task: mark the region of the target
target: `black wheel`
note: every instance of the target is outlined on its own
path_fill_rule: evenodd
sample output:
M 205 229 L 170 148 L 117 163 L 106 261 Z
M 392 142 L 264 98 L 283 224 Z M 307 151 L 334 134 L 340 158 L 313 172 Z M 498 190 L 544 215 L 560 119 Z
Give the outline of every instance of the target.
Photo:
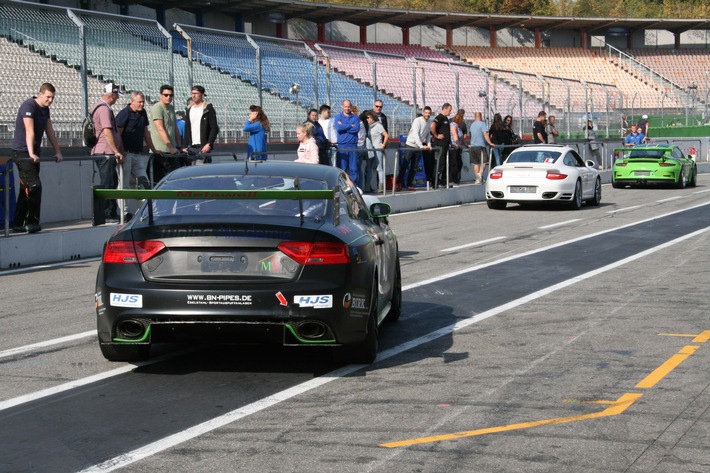
M 582 198 L 582 191 L 581 186 L 579 181 L 577 181 L 575 187 L 573 198 L 571 202 L 569 203 L 569 207 L 574 210 L 579 210 L 582 206 L 583 201 Z
M 386 317 L 386 321 L 392 322 L 397 321 L 401 315 L 402 297 L 402 293 L 401 274 L 399 256 L 397 256 L 395 275 L 395 279 L 394 283 L 390 309 Z
M 595 183 L 594 194 L 593 198 L 587 201 L 587 203 L 591 206 L 597 206 L 600 204 L 602 196 L 602 190 L 601 179 L 597 178 Z
M 687 184 L 687 176 L 683 173 L 682 168 L 675 184 L 675 188 L 682 189 L 686 188 Z
M 625 186 L 626 185 L 616 182 L 612 181 L 612 187 L 616 189 L 624 188 Z
M 150 354 L 150 344 L 135 345 L 103 344 L 100 343 L 100 348 L 103 355 L 108 361 L 116 361 L 131 362 L 147 360 Z
M 378 327 L 377 322 L 378 300 L 378 293 L 377 278 L 375 278 L 373 289 L 373 295 L 371 303 L 371 308 L 367 323 L 367 333 L 363 341 L 356 344 L 340 347 L 335 353 L 335 361 L 358 364 L 370 364 L 375 360 L 378 350 Z
M 696 187 L 697 183 L 697 167 L 694 167 L 693 170 L 692 179 L 687 183 L 688 187 Z
M 507 201 L 495 200 L 487 200 L 487 205 L 489 209 L 500 210 L 501 210 L 505 209 L 507 205 Z

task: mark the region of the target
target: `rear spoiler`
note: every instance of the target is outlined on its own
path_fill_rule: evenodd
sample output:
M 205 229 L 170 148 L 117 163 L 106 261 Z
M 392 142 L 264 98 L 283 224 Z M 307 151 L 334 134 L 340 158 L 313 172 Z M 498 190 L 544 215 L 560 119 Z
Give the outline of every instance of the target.
M 97 203 L 104 199 L 123 199 L 148 200 L 149 224 L 154 224 L 151 200 L 191 200 L 196 199 L 219 200 L 298 200 L 300 206 L 305 199 L 320 199 L 333 200 L 335 207 L 339 207 L 340 186 L 336 186 L 331 190 L 255 190 L 251 191 L 229 190 L 156 190 L 134 189 L 115 189 L 93 188 L 93 225 L 99 225 L 105 223 L 105 215 L 103 211 L 103 205 Z M 339 211 L 334 211 L 334 226 L 339 225 Z M 303 209 L 301 209 L 301 223 L 303 223 Z
M 644 146 L 640 147 L 634 147 L 614 148 L 613 151 L 614 156 L 618 159 L 623 159 L 624 155 L 632 152 L 655 151 L 665 152 L 668 151 L 668 147 L 659 147 Z M 659 159 L 665 159 L 662 155 Z

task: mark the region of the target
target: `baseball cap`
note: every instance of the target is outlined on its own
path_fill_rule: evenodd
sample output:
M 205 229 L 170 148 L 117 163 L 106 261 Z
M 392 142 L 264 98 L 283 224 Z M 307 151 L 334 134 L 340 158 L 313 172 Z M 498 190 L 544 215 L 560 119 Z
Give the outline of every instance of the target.
M 644 114 L 643 116 L 642 114 L 642 119 L 648 119 L 648 115 Z
M 111 82 L 107 83 L 104 87 L 104 92 L 105 94 L 114 93 L 119 94 L 117 95 L 122 96 L 124 95 L 121 91 L 119 87 L 115 84 Z

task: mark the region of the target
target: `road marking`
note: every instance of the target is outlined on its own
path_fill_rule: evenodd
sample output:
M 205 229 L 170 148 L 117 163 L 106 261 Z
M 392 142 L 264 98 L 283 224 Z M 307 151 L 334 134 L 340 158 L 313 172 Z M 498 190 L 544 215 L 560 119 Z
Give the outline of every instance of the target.
M 637 206 L 633 206 L 615 210 L 609 211 L 607 213 L 611 214 L 626 211 L 636 209 L 642 207 L 641 205 L 635 205 Z
M 625 393 L 615 401 L 610 402 L 609 407 L 599 412 L 582 415 L 556 418 L 551 419 L 486 428 L 440 435 L 380 444 L 379 446 L 389 448 L 393 448 L 458 439 L 462 438 L 531 428 L 549 425 L 554 425 L 613 416 L 621 414 L 643 395 L 636 393 Z
M 471 247 L 480 246 L 493 242 L 506 239 L 506 236 L 500 236 L 484 240 L 470 243 L 458 246 L 442 249 L 441 248 L 440 252 L 449 252 Z
M 685 198 L 685 196 L 673 196 L 675 197 L 671 197 L 655 201 L 658 203 L 663 203 L 671 201 Z
M 93 336 L 97 334 L 96 330 L 91 330 L 89 331 L 66 336 L 54 339 L 23 346 L 10 349 L 4 351 L 0 351 L 0 359 L 13 356 L 38 349 L 45 348 L 52 346 Z
M 83 472 L 110 472 L 129 465 L 255 413 L 261 411 L 362 369 L 366 365 L 349 365 L 259 400 L 228 413 L 111 459 L 83 470 Z M 538 291 L 521 298 L 481 313 L 379 353 L 375 363 L 385 360 L 406 351 L 442 337 L 447 336 L 462 329 L 519 306 L 654 253 L 709 231 L 709 227 L 695 231 L 605 266 Z M 663 215 L 620 226 L 615 229 L 604 230 L 591 235 L 552 245 L 502 259 L 497 262 L 488 263 L 457 271 L 403 287 L 403 291 L 474 271 L 500 263 L 586 239 L 698 207 L 707 206 L 707 202 L 682 210 L 676 210 Z M 0 403 L 0 410 L 49 396 L 48 389 Z M 98 380 L 84 381 L 102 376 L 102 379 L 118 375 L 105 373 L 52 388 L 60 392 Z M 125 366 L 108 373 L 113 373 L 122 370 L 130 371 L 136 367 L 156 362 L 152 360 L 144 363 Z M 176 356 L 171 354 L 165 358 Z
M 437 435 L 379 444 L 379 446 L 389 448 L 396 448 L 427 443 L 431 443 L 483 435 L 564 423 L 574 422 L 618 415 L 623 412 L 643 395 L 635 393 L 626 393 L 615 401 L 601 400 L 584 401 L 569 399 L 563 402 L 576 402 L 611 406 L 600 412 L 582 415 L 557 418 L 478 429 L 468 431 Z M 694 354 L 698 346 L 686 345 L 678 353 L 670 358 L 641 381 L 635 387 L 641 389 L 653 387 L 670 372 L 681 364 L 686 359 Z M 700 339 L 704 342 L 710 338 L 710 331 L 705 331 L 698 335 L 688 335 L 694 336 L 696 340 Z
M 710 189 L 703 189 L 705 190 L 701 190 L 693 192 L 693 194 L 700 194 L 710 192 Z
M 349 365 L 339 369 L 267 397 L 250 404 L 147 445 L 92 466 L 80 472 L 107 472 L 116 470 L 158 453 L 229 424 L 235 421 L 274 406 L 282 402 L 353 373 L 366 365 Z M 613 263 L 533 293 L 463 320 L 379 353 L 374 363 L 385 360 L 406 351 L 442 337 L 447 336 L 464 328 L 526 303 L 626 264 L 706 232 L 710 229 L 709 227 L 680 237 Z M 609 415 L 619 409 L 625 410 L 642 395 L 627 393 L 616 401 L 614 405 L 601 413 L 589 414 L 596 417 L 605 412 Z M 491 265 L 489 263 L 428 280 L 430 282 L 442 280 Z M 417 283 L 402 288 L 406 290 L 424 285 Z
M 694 354 L 699 347 L 697 346 L 687 345 L 676 354 L 670 358 L 635 386 L 637 388 L 641 389 L 653 387 L 669 373 L 689 357 Z
M 48 264 L 45 264 L 27 267 L 12 269 L 0 270 L 0 276 L 22 273 L 30 272 L 72 265 L 85 263 L 89 262 L 100 261 L 102 257 L 90 257 L 92 258 L 79 259 Z
M 570 224 L 576 222 L 583 220 L 581 219 L 572 219 L 570 220 L 553 224 L 544 226 L 538 227 L 538 229 L 547 229 Z

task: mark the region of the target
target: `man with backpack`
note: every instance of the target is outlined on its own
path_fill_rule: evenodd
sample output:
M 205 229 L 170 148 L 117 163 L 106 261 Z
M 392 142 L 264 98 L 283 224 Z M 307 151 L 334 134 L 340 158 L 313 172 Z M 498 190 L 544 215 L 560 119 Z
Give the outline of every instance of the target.
M 94 161 L 100 180 L 100 185 L 107 189 L 116 189 L 118 185 L 118 178 L 116 172 L 116 164 L 123 164 L 124 153 L 121 138 L 112 108 L 118 99 L 119 95 L 123 95 L 117 85 L 109 83 L 104 86 L 103 96 L 100 101 L 92 106 L 91 111 L 93 123 L 97 141 L 90 151 L 90 155 L 106 155 L 111 157 Z M 115 200 L 106 200 L 105 220 L 119 220 L 118 207 Z

